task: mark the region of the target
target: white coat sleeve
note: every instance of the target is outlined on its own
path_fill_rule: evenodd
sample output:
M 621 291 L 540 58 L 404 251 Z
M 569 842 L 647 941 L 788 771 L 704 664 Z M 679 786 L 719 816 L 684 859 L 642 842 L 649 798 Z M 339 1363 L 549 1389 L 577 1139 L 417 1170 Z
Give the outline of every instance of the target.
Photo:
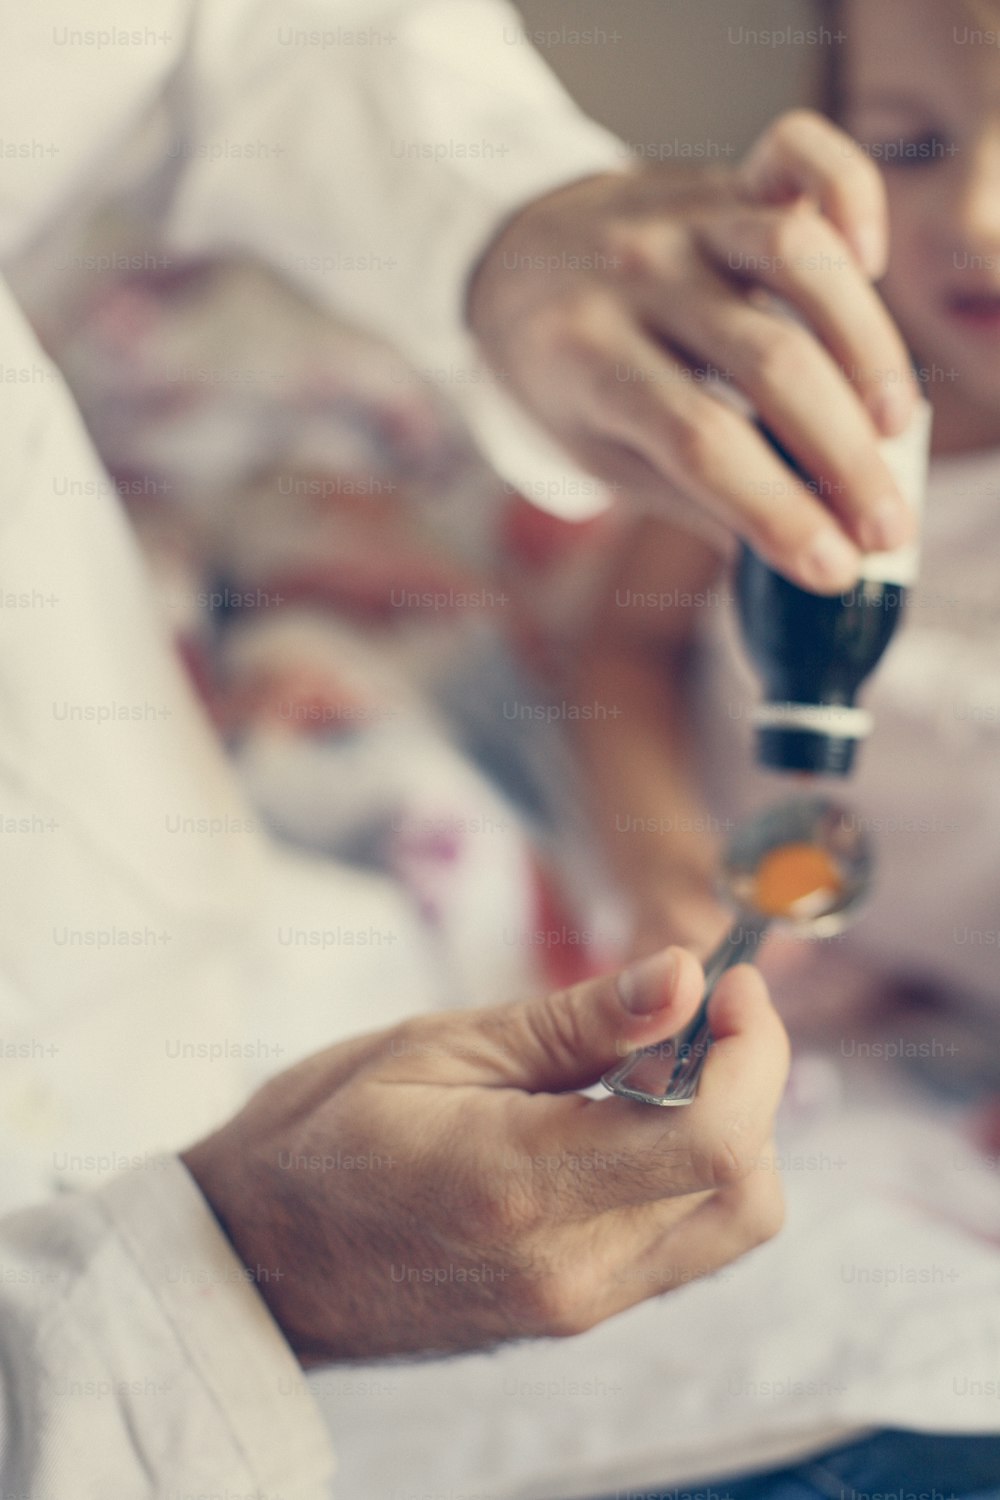
M 172 1494 L 280 1495 L 283 1500 L 323 1500 L 333 1465 L 327 1433 L 295 1360 L 252 1282 L 274 1270 L 242 1266 L 179 1159 L 164 1156 L 90 1193 L 72 1193 L 0 1220 L 0 1494 L 34 1500 L 103 1500 L 112 1495 L 148 1500 Z
M 0 881 L 6 914 L 0 934 L 0 1497 L 51 1500 L 225 1494 L 323 1500 L 332 1463 L 325 1423 L 257 1287 L 272 1268 L 244 1269 L 170 1145 L 199 1135 L 238 1106 L 246 1092 L 238 1069 L 224 1060 L 187 1066 L 171 1060 L 165 1039 L 184 1035 L 208 1049 L 243 1033 L 247 938 L 261 917 L 254 865 L 262 857 L 252 836 L 205 840 L 171 837 L 165 824 L 168 808 L 236 817 L 243 811 L 229 771 L 158 628 L 132 538 L 66 389 L 0 280 L 0 342 L 5 368 L 32 378 L 0 382 L 0 815 Z M 95 944 L 60 942 L 68 931 Z
M 177 125 L 168 226 L 174 244 L 194 252 L 235 250 L 261 257 L 319 298 L 390 338 L 429 374 L 465 370 L 472 351 L 461 313 L 469 268 L 504 218 L 541 191 L 622 162 L 618 143 L 580 116 L 524 41 L 515 11 L 489 0 L 151 0 L 137 25 L 131 0 L 48 0 L 23 8 L 3 2 L 20 45 L 0 102 L 4 138 L 28 149 L 0 186 L 0 252 L 6 258 L 45 235 L 63 208 L 98 195 L 103 170 L 161 96 Z M 179 1163 L 168 1158 L 157 1173 L 148 1169 L 91 1192 L 71 1193 L 0 1221 L 0 1494 L 37 1500 L 229 1490 L 319 1500 L 331 1465 L 324 1426 L 262 1301 Z M 75 794 L 82 766 L 54 733 L 36 744 L 29 733 L 33 700 L 49 694 L 72 635 L 53 630 L 53 655 L 34 669 L 12 624 L 9 664 L 26 678 L 5 706 L 0 736 L 18 795 L 59 790 L 55 772 L 64 752 Z M 43 378 L 15 392 L 33 407 L 1 430 L 0 520 L 22 536 L 32 477 L 65 397 L 37 352 L 26 344 L 23 365 Z M 113 876 L 154 860 L 160 756 L 141 758 L 116 792 L 140 817 L 100 819 L 97 795 L 74 818 L 83 866 L 99 851 Z M 96 633 L 100 653 L 87 666 L 86 691 L 114 698 L 111 663 L 136 652 L 129 633 Z M 60 473 L 99 498 L 107 482 L 91 453 L 73 449 Z M 14 931 L 41 1026 L 60 992 L 37 975 L 37 957 Z M 44 883 L 22 875 L 14 888 L 27 932 L 48 916 Z M 99 565 L 92 536 L 67 575 L 67 588 L 80 589 Z M 76 532 L 62 513 L 43 543 L 42 560 L 70 549 Z M 171 951 L 179 1000 L 186 992 L 180 936 Z M 121 610 L 139 587 L 116 581 L 108 595 Z M 66 1087 L 102 1089 L 102 1077 L 76 1071 Z
M 601 510 L 608 499 L 507 397 L 479 359 L 463 318 L 469 272 L 504 221 L 527 202 L 571 181 L 629 166 L 622 142 L 580 113 L 530 44 L 516 10 L 500 0 L 270 0 L 238 6 L 219 0 L 197 9 L 186 86 L 179 97 L 183 133 L 174 148 L 180 170 L 169 224 L 177 248 L 195 252 L 241 251 L 262 257 L 315 298 L 389 340 L 457 402 L 481 444 L 505 477 L 568 516 Z M 564 483 L 569 470 L 581 483 Z
M 515 8 L 501 0 L 266 0 L 236 5 L 230 0 L 206 0 L 196 8 L 187 61 L 187 86 L 178 99 L 184 137 L 173 147 L 181 171 L 172 214 L 173 238 L 193 250 L 238 249 L 263 256 L 322 300 L 380 332 L 431 372 L 466 353 L 463 307 L 468 272 L 503 220 L 532 199 L 567 182 L 628 164 L 620 141 L 580 113 L 529 43 Z
M 574 180 L 630 166 L 623 143 L 580 113 L 531 45 L 517 11 L 503 0 L 145 0 L 140 25 L 130 0 L 39 0 L 31 6 L 0 0 L 0 15 L 18 61 L 7 73 L 0 103 L 4 174 L 0 186 L 0 262 L 46 240 L 64 215 L 99 200 L 132 144 L 151 128 L 164 169 L 159 195 L 169 240 L 183 254 L 244 253 L 266 262 L 317 300 L 392 342 L 456 400 L 495 463 L 522 488 L 533 473 L 517 473 L 519 454 L 530 451 L 540 479 L 527 492 L 545 494 L 547 473 L 569 466 L 486 374 L 463 318 L 470 271 L 503 222 L 531 200 Z

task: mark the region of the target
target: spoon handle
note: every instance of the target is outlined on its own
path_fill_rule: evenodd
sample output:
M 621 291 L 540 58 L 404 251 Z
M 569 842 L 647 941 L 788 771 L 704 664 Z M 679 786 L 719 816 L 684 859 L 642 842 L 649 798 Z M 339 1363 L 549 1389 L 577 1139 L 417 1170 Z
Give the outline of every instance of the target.
M 745 919 L 733 926 L 705 963 L 705 987 L 702 1000 L 690 1022 L 674 1038 L 634 1052 L 600 1080 L 607 1089 L 623 1097 L 659 1106 L 688 1105 L 696 1095 L 700 1076 L 712 1039 L 707 1016 L 709 1003 L 719 980 L 728 969 L 754 955 L 769 924 L 767 919 Z

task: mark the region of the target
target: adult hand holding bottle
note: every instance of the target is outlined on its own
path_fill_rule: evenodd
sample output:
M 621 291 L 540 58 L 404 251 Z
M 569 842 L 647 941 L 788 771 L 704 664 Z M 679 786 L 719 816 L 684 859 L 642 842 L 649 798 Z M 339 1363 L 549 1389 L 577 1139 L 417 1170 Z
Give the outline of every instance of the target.
M 798 110 L 775 121 L 739 168 L 698 172 L 659 168 L 593 177 L 540 199 L 512 218 L 484 255 L 470 286 L 469 321 L 490 363 L 527 409 L 584 467 L 655 510 L 676 490 L 722 519 L 783 575 L 816 593 L 839 594 L 857 579 L 861 553 L 899 547 L 912 536 L 913 518 L 878 451 L 877 440 L 906 428 L 918 397 L 904 343 L 871 285 L 886 269 L 886 200 L 878 169 L 850 140 L 817 114 Z M 775 453 L 750 419 L 706 391 L 705 374 L 717 370 L 741 391 L 801 470 L 815 479 L 812 489 Z M 775 311 L 775 297 L 795 310 L 797 322 Z

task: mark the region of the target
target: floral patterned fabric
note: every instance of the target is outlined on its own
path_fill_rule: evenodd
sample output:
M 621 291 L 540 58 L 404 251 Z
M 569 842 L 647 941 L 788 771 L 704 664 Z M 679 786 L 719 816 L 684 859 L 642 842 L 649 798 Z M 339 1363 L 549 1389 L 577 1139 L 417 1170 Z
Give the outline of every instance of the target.
M 496 478 L 475 454 L 442 395 L 376 341 L 334 322 L 254 266 L 208 264 L 119 272 L 118 265 L 144 261 L 118 252 L 84 290 L 57 296 L 43 271 L 18 288 L 71 384 L 148 559 L 157 604 L 217 729 L 225 738 L 255 803 L 277 836 L 347 862 L 393 874 L 440 947 L 444 1003 L 486 1002 L 578 978 L 614 960 L 620 923 L 581 815 L 567 733 L 574 711 L 560 688 L 561 664 L 597 585 L 604 540 L 615 516 L 573 524 L 553 518 Z M 98 242 L 136 232 L 118 219 L 86 231 Z

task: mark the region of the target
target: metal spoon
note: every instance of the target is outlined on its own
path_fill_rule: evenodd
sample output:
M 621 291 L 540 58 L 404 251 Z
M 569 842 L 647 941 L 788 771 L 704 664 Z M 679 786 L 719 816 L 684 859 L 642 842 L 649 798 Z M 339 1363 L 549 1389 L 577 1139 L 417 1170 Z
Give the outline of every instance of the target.
M 689 1024 L 673 1038 L 633 1053 L 601 1079 L 607 1089 L 624 1097 L 659 1106 L 685 1105 L 695 1098 L 702 1068 L 712 1040 L 707 1018 L 708 1005 L 718 981 L 729 968 L 754 956 L 772 922 L 776 920 L 805 936 L 822 937 L 838 934 L 860 915 L 871 891 L 874 858 L 870 843 L 849 808 L 823 797 L 794 798 L 754 816 L 739 827 L 726 848 L 719 883 L 720 894 L 737 912 L 739 919 L 705 963 L 705 989 L 701 1004 Z M 762 912 L 754 905 L 754 878 L 762 858 L 770 852 L 791 843 L 809 843 L 829 855 L 841 879 L 837 892 L 819 892 L 796 903 L 797 909 L 778 919 Z

